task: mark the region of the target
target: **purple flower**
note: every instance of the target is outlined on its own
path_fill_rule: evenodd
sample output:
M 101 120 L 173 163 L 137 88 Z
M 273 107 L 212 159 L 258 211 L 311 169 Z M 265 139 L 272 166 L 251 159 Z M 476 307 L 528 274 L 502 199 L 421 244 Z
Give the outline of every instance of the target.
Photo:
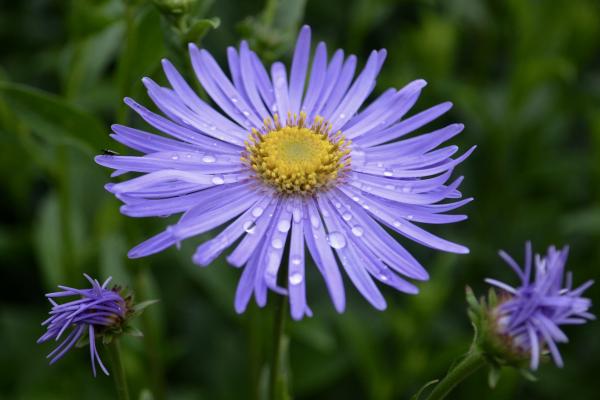
M 386 303 L 374 281 L 379 281 L 405 293 L 416 294 L 419 289 L 409 280 L 428 280 L 428 272 L 387 230 L 429 247 L 455 253 L 468 253 L 468 249 L 427 232 L 414 223 L 443 224 L 464 220 L 467 216 L 443 214 L 470 202 L 471 198 L 440 204 L 442 200 L 462 197 L 458 189 L 463 177 L 449 181 L 453 169 L 473 152 L 473 148 L 454 159 L 458 146 L 437 147 L 462 131 L 463 124 L 454 124 L 409 138 L 405 137 L 451 109 L 451 102 L 442 103 L 404 119 L 427 82 L 417 79 L 401 89 L 389 89 L 365 106 L 386 56 L 386 50 L 373 51 L 355 79 L 357 58 L 338 49 L 328 60 L 326 45 L 319 43 L 309 64 L 311 31 L 307 25 L 300 30 L 289 75 L 283 63 L 275 61 L 269 72 L 244 40 L 239 49 L 227 48 L 229 78 L 209 53 L 190 44 L 191 61 L 198 80 L 216 105 L 215 109 L 200 98 L 167 59 L 162 64 L 170 87 L 163 87 L 148 78 L 142 79 L 149 95 L 164 116 L 154 113 L 128 97 L 124 102 L 165 136 L 114 124 L 112 138 L 142 154 L 138 156 L 101 155 L 95 159 L 99 164 L 115 169 L 114 176 L 130 172 L 142 174 L 128 180 L 105 186 L 124 203 L 120 212 L 131 217 L 153 217 L 184 213 L 177 223 L 132 249 L 128 257 L 135 258 L 150 255 L 221 226 L 222 232 L 199 246 L 192 260 L 205 267 L 231 245 L 236 247 L 226 260 L 236 267 L 244 267 L 235 300 L 235 310 L 243 313 L 253 293 L 259 306 L 266 305 L 268 289 L 289 296 L 293 319 L 312 314 L 306 302 L 305 255 L 306 246 L 326 284 L 336 309 L 341 313 L 345 307 L 345 293 L 339 264 L 362 295 L 377 309 L 385 309 Z M 289 260 L 282 261 L 286 245 L 289 249 Z M 285 285 L 277 280 L 286 271 Z
M 46 333 L 39 338 L 37 344 L 52 340 L 58 341 L 63 338 L 62 342 L 46 357 L 50 359 L 50 364 L 54 363 L 64 356 L 69 350 L 88 335 L 93 375 L 96 376 L 96 361 L 105 374 L 110 375 L 101 360 L 96 347 L 95 340 L 96 334 L 108 328 L 120 325 L 127 312 L 127 303 L 118 292 L 107 288 L 111 278 L 107 279 L 102 285 L 96 280 L 84 274 L 85 278 L 92 284 L 92 289 L 77 289 L 64 286 L 57 286 L 63 291 L 46 294 L 46 296 L 52 305 L 51 317 L 41 324 L 47 328 Z M 53 299 L 75 296 L 79 298 L 60 304 Z
M 501 335 L 509 336 L 512 347 L 516 350 L 530 355 L 530 367 L 534 370 L 538 368 L 541 352 L 547 347 L 556 365 L 562 368 L 563 362 L 556 343 L 568 342 L 568 338 L 560 328 L 561 325 L 582 324 L 596 317 L 587 311 L 591 306 L 591 300 L 582 296 L 583 292 L 593 284 L 592 279 L 572 290 L 572 273 L 567 271 L 565 280 L 565 265 L 568 255 L 568 245 L 559 251 L 553 246 L 549 247 L 545 257 L 535 254 L 535 275 L 532 280 L 532 252 L 531 243 L 527 241 L 525 253 L 525 266 L 523 270 L 505 251 L 500 251 L 500 255 L 516 273 L 520 279 L 520 286 L 515 288 L 492 278 L 485 281 L 507 292 L 508 298 L 496 308 L 496 328 Z

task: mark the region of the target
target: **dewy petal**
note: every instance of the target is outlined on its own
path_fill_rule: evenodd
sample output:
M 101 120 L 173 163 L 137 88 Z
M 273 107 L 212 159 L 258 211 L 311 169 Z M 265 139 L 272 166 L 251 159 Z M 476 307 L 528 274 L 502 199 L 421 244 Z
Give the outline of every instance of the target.
M 245 129 L 258 128 L 262 127 L 262 122 L 237 91 L 212 57 L 207 51 L 198 49 L 193 43 L 190 43 L 189 48 L 193 68 L 198 79 L 206 91 L 220 108 L 233 120 Z
M 230 246 L 245 233 L 249 234 L 253 234 L 256 229 L 256 223 L 257 217 L 254 212 L 255 206 L 261 209 L 265 209 L 274 201 L 270 196 L 266 196 L 257 202 L 233 222 L 228 225 L 221 233 L 212 239 L 200 245 L 197 249 L 193 257 L 193 261 L 197 264 L 204 266 L 208 265 L 221 254 L 223 250 Z
M 322 196 L 318 196 L 317 198 L 323 219 L 328 231 L 327 241 L 335 250 L 344 268 L 354 285 L 365 298 L 377 309 L 382 310 L 386 308 L 386 304 L 385 300 L 363 265 L 365 260 L 361 260 L 353 246 L 347 246 L 350 239 L 347 232 L 340 224 L 337 218 L 334 218 L 334 212 L 330 207 L 328 203 Z
M 324 42 L 320 42 L 316 47 L 314 59 L 312 64 L 310 77 L 308 83 L 308 87 L 302 104 L 301 111 L 306 113 L 308 116 L 308 120 L 310 120 L 314 117 L 312 112 L 320 94 L 326 84 L 325 79 L 327 71 L 327 50 Z
M 281 119 L 285 120 L 290 109 L 289 104 L 288 85 L 285 66 L 280 62 L 274 62 L 271 68 L 272 88 L 273 86 L 277 107 L 277 111 Z
M 173 89 L 185 104 L 186 106 L 199 115 L 201 115 L 216 127 L 217 126 L 223 130 L 229 132 L 235 132 L 242 135 L 246 132 L 241 127 L 214 109 L 203 101 L 192 89 L 171 63 L 167 60 L 163 58 L 162 63 L 163 70 L 167 78 Z
M 304 235 L 308 249 L 324 279 L 333 302 L 336 309 L 339 313 L 343 312 L 345 308 L 345 295 L 343 283 L 339 268 L 331 247 L 327 244 L 325 231 L 317 208 L 312 199 L 305 202 L 305 207 L 303 213 L 308 217 L 304 219 Z
M 309 26 L 303 25 L 298 36 L 292 61 L 290 73 L 289 98 L 289 111 L 294 114 L 298 114 L 302 103 L 302 98 L 304 90 L 310 51 L 311 37 L 311 31 Z
M 381 55 L 377 51 L 373 51 L 370 56 L 363 70 L 359 75 L 346 94 L 337 108 L 329 115 L 327 115 L 327 120 L 333 125 L 332 129 L 334 132 L 338 130 L 353 117 L 356 112 L 373 89 L 378 70 L 378 59 Z
M 147 88 L 149 96 L 160 109 L 165 114 L 175 121 L 192 129 L 221 140 L 239 143 L 246 137 L 246 132 L 238 127 L 232 128 L 227 128 L 225 124 L 216 122 L 207 118 L 207 113 L 198 113 L 187 107 L 180 98 L 173 90 L 160 87 L 153 81 L 149 78 L 143 78 L 142 81 Z
M 290 245 L 288 267 L 288 288 L 291 314 L 293 319 L 298 320 L 302 318 L 307 312 L 306 288 L 305 269 L 305 257 L 304 240 L 302 207 L 300 201 L 296 201 L 293 206 Z
M 430 277 L 427 272 L 410 253 L 406 250 L 377 223 L 368 215 L 366 211 L 355 202 L 358 197 L 349 198 L 342 190 L 335 190 L 334 200 L 339 202 L 347 211 L 342 214 L 342 218 L 346 220 L 351 220 L 365 230 L 363 237 L 365 242 L 376 256 L 396 271 L 410 278 L 420 280 L 426 280 Z
M 328 97 L 323 98 L 323 103 L 322 107 L 316 107 L 314 113 L 323 116 L 325 120 L 330 121 L 333 113 L 340 103 L 342 99 L 346 94 L 352 82 L 356 67 L 357 59 L 355 55 L 350 55 L 344 62 L 340 74 L 331 76 L 331 78 L 335 83 L 332 82 L 332 89 Z
M 159 130 L 169 135 L 189 143 L 207 147 L 218 146 L 219 142 L 208 137 L 203 137 L 202 132 L 197 132 L 154 113 L 150 111 L 130 98 L 125 98 L 123 101 L 137 113 L 149 124 Z M 244 144 L 242 140 L 231 136 L 221 131 L 216 125 L 208 128 L 210 132 L 214 126 L 214 135 L 219 137 L 220 140 L 239 146 Z
M 390 127 L 378 132 L 370 132 L 369 135 L 364 135 L 355 139 L 354 141 L 357 145 L 365 147 L 370 147 L 382 144 L 398 138 L 407 134 L 419 128 L 436 119 L 449 110 L 452 106 L 452 102 L 445 102 L 432 107 L 406 119 Z
M 333 90 L 341 76 L 340 71 L 344 71 L 342 74 L 349 75 L 347 85 L 351 82 L 352 77 L 356 63 L 356 59 L 351 57 L 343 68 L 342 66 L 344 62 L 344 52 L 338 49 L 334 54 L 330 62 L 327 67 L 323 86 L 319 93 L 315 104 L 313 108 L 307 112 L 310 118 L 324 114 L 322 111 L 325 104 L 332 103 L 329 99 Z
M 257 218 L 255 221 L 255 225 L 242 240 L 231 254 L 227 257 L 227 261 L 234 266 L 240 267 L 246 263 L 250 257 L 256 250 L 257 246 L 264 241 L 266 231 L 275 212 L 279 205 L 279 200 L 269 203 L 268 208 L 263 208 L 259 206 L 252 207 L 253 216 Z
M 250 103 L 253 107 L 256 113 L 263 119 L 264 119 L 272 116 L 267 108 L 270 104 L 268 102 L 266 107 L 261 98 L 258 87 L 257 82 L 259 79 L 253 65 L 252 57 L 252 53 L 249 49 L 246 41 L 242 41 L 240 48 L 240 65 L 241 81 Z

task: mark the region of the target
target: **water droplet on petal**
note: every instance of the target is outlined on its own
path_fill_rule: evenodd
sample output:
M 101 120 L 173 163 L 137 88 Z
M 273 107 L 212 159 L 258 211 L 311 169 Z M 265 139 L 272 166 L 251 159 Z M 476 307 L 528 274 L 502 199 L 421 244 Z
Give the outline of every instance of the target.
M 385 185 L 385 189 L 390 190 L 395 190 L 395 186 L 393 185 Z
M 280 249 L 283 248 L 283 241 L 279 238 L 274 238 L 271 243 L 272 247 L 276 249 Z
M 311 216 L 310 219 L 311 223 L 314 228 L 318 228 L 320 224 L 320 219 L 316 216 Z
M 292 256 L 290 261 L 292 265 L 300 265 L 302 261 L 301 257 L 299 256 Z
M 390 177 L 394 175 L 393 174 L 392 170 L 387 169 L 383 171 L 384 176 Z
M 289 276 L 289 281 L 291 285 L 296 285 L 300 284 L 303 280 L 303 278 L 302 274 L 298 273 L 295 273 Z
M 385 282 L 389 280 L 389 277 L 384 273 L 380 273 L 379 276 L 378 276 L 381 281 Z
M 259 217 L 263 214 L 264 209 L 260 207 L 256 207 L 252 210 L 252 214 L 253 216 L 258 218 Z
M 289 231 L 290 229 L 290 221 L 288 220 L 282 220 L 278 223 L 277 227 L 280 232 L 285 233 Z
M 398 227 L 402 226 L 402 223 L 400 221 L 396 220 L 393 222 L 393 226 Z
M 238 99 L 234 97 L 232 97 L 231 100 L 233 103 L 237 103 L 238 101 Z
M 402 192 L 407 193 L 411 192 L 412 190 L 413 189 L 409 186 L 405 186 L 402 188 Z
M 179 156 L 178 155 L 174 155 L 170 158 L 172 158 L 172 160 L 178 160 L 179 158 Z
M 345 247 L 346 245 L 346 239 L 344 235 L 340 232 L 335 231 L 333 232 L 332 232 L 328 235 L 327 239 L 331 247 L 335 249 L 341 249 Z
M 415 217 L 413 215 L 409 215 L 405 218 L 409 219 L 407 220 L 411 220 Z
M 216 162 L 216 159 L 213 155 L 207 154 L 202 157 L 202 161 L 206 163 L 212 163 Z
M 243 115 L 245 116 L 249 116 L 251 114 L 247 111 L 243 111 Z
M 224 184 L 224 180 L 223 178 L 218 176 L 214 176 L 212 179 L 212 183 L 216 185 L 219 185 Z
M 352 233 L 357 237 L 361 237 L 363 235 L 364 231 L 362 227 L 358 226 L 354 226 L 352 229 Z
M 350 221 L 352 219 L 352 215 L 349 213 L 344 213 L 342 216 L 342 218 L 346 221 Z
M 255 221 L 246 221 L 243 225 L 244 230 L 249 234 L 254 234 L 256 230 L 256 224 L 253 222 Z

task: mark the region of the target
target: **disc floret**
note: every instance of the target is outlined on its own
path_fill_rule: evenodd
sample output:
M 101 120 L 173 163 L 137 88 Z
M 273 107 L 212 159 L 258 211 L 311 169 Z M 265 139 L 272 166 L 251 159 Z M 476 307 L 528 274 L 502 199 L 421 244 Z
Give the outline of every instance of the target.
M 253 129 L 245 145 L 245 151 L 242 157 L 242 161 L 251 168 L 257 178 L 283 195 L 312 195 L 319 191 L 327 189 L 344 175 L 345 170 L 350 166 L 349 146 L 350 141 L 345 138 L 341 131 L 331 134 L 332 126 L 319 116 L 315 117 L 311 125 L 306 124 L 306 114 L 302 112 L 299 116 L 295 114 L 289 114 L 286 123 L 282 125 L 277 113 L 272 121 L 269 117 L 264 120 L 264 126 L 262 130 Z

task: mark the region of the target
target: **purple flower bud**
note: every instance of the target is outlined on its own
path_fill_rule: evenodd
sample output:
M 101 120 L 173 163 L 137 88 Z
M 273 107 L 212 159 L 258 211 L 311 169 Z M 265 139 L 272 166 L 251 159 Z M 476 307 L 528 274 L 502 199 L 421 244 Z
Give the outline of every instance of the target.
M 96 362 L 106 375 L 110 374 L 102 362 L 99 355 L 95 340 L 97 335 L 112 328 L 121 327 L 129 311 L 128 302 L 122 297 L 117 288 L 111 289 L 107 288 L 111 280 L 110 276 L 101 286 L 98 281 L 85 274 L 85 278 L 91 283 L 92 289 L 77 289 L 59 285 L 61 291 L 47 294 L 46 296 L 52 305 L 49 318 L 41 324 L 48 330 L 38 339 L 37 344 L 52 340 L 61 342 L 48 356 L 51 365 L 60 359 L 79 342 L 88 337 L 90 350 L 92 371 L 96 377 Z M 56 300 L 64 297 L 76 297 L 76 299 L 59 304 Z

